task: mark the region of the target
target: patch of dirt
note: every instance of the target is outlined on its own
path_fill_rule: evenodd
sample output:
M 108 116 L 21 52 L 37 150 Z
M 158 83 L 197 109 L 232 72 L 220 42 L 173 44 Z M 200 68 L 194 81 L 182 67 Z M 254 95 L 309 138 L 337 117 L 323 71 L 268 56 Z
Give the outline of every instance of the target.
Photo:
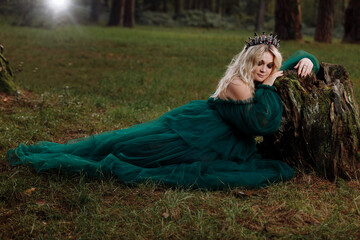
M 0 110 L 3 110 L 11 107 L 15 105 L 24 106 L 33 106 L 38 99 L 38 98 L 39 97 L 30 91 L 22 90 L 15 94 L 9 94 L 1 92 L 0 93 Z

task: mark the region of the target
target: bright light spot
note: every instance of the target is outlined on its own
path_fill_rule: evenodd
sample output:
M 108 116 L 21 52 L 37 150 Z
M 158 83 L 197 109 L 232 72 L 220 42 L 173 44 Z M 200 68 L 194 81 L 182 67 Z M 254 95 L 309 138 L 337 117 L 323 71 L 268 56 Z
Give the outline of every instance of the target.
M 56 12 L 58 12 L 63 11 L 69 7 L 69 0 L 47 0 L 48 6 Z

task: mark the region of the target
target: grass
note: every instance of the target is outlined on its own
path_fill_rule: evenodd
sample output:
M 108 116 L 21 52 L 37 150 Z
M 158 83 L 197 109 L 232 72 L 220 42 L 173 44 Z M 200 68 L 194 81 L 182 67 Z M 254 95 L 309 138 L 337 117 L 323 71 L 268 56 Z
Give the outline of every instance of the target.
M 161 187 L 150 182 L 130 187 L 119 183 L 114 179 L 89 179 L 83 176 L 65 176 L 57 173 L 37 174 L 31 169 L 26 167 L 10 168 L 5 157 L 6 152 L 20 143 L 31 144 L 43 140 L 60 142 L 101 132 L 125 127 L 153 119 L 174 108 L 195 99 L 206 99 L 214 90 L 219 79 L 233 55 L 240 51 L 249 32 L 181 28 L 177 29 L 146 27 L 137 27 L 133 29 L 109 28 L 92 26 L 78 27 L 62 27 L 51 30 L 15 27 L 3 23 L 0 27 L 1 42 L 5 47 L 5 54 L 16 72 L 16 81 L 24 90 L 24 95 L 14 98 L 0 97 L 0 239 L 19 238 L 51 239 L 56 238 L 83 239 L 95 238 L 126 239 L 252 239 L 275 238 L 298 239 L 360 239 L 360 182 L 342 180 L 329 182 L 310 173 L 299 173 L 292 181 L 257 190 L 243 190 L 247 195 L 239 194 L 238 189 L 229 189 L 222 191 L 204 191 Z M 304 42 L 282 42 L 281 50 L 285 58 L 298 49 L 303 49 L 317 56 L 319 60 L 344 65 L 349 72 L 354 85 L 355 95 L 359 103 L 360 97 L 359 45 L 343 44 L 338 40 L 331 44 L 320 44 L 306 38 Z

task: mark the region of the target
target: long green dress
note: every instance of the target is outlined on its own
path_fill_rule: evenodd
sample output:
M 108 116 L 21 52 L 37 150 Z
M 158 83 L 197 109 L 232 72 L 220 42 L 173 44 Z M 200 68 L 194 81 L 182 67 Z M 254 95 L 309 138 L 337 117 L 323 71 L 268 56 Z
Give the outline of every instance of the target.
M 166 113 L 158 119 L 124 129 L 104 133 L 81 139 L 76 139 L 64 144 L 49 142 L 40 142 L 34 145 L 28 145 L 20 144 L 18 148 L 8 151 L 7 156 L 11 165 L 23 164 L 32 166 L 39 172 L 58 169 L 70 174 L 82 172 L 97 177 L 112 175 L 124 183 L 128 184 L 137 183 L 149 179 L 169 185 L 197 188 L 216 189 L 227 187 L 241 187 L 252 188 L 261 187 L 276 182 L 288 180 L 293 177 L 295 171 L 282 161 L 261 158 L 257 151 L 254 136 L 271 134 L 278 130 L 281 120 L 283 107 L 281 99 L 274 91 L 274 87 L 266 85 L 259 85 L 253 98 L 243 101 L 236 101 L 216 99 L 200 100 L 194 101 Z M 291 58 L 284 63 L 292 65 L 302 58 L 313 56 L 303 51 L 301 54 Z M 318 71 L 318 61 L 314 58 L 314 71 Z

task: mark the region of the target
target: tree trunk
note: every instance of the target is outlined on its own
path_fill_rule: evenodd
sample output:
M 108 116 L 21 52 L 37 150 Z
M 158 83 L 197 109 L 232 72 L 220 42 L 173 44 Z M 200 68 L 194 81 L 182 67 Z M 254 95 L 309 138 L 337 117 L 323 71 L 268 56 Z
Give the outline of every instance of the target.
M 125 0 L 125 4 L 124 21 L 124 26 L 126 27 L 130 27 L 130 28 L 134 27 L 135 23 L 135 0 Z
M 197 2 L 197 6 L 196 9 L 201 10 L 205 9 L 204 8 L 204 0 L 198 0 L 194 2 Z
M 196 9 L 197 5 L 197 0 L 193 0 L 195 1 L 192 1 L 191 8 L 192 9 Z
M 104 9 L 107 11 L 108 9 L 109 11 L 109 1 L 108 0 L 104 0 L 102 4 Z
M 34 11 L 38 6 L 36 1 L 28 1 L 24 2 L 15 2 L 15 9 L 16 7 L 18 12 L 19 11 L 21 16 L 20 25 L 23 26 L 31 26 L 34 20 Z
M 221 20 L 222 17 L 222 14 L 223 10 L 222 5 L 223 1 L 222 3 L 223 0 L 216 0 L 216 6 L 217 12 L 219 15 Z
M 203 8 L 207 10 L 211 10 L 211 1 L 209 0 L 205 0 L 203 1 L 204 3 Z
M 300 40 L 302 39 L 301 26 L 302 22 L 300 0 L 276 0 L 275 21 L 275 31 L 279 38 L 283 40 L 289 40 L 293 39 Z
M 182 5 L 181 2 L 182 4 L 181 0 L 174 0 L 174 6 L 175 14 L 179 14 L 180 13 L 182 9 Z
M 343 66 L 330 64 L 322 62 L 320 71 L 317 76 L 313 75 L 302 79 L 298 79 L 297 72 L 293 70 L 286 70 L 283 78 L 275 82 L 275 86 L 284 103 L 284 111 L 281 126 L 279 131 L 273 135 L 265 137 L 262 143 L 259 144 L 259 151 L 266 157 L 277 159 L 282 159 L 291 165 L 304 169 L 313 169 L 319 174 L 331 180 L 333 180 L 339 177 L 350 179 L 360 179 L 360 166 L 359 151 L 360 133 L 359 110 L 353 92 L 353 87 L 348 74 Z
M 223 11 L 224 15 L 232 15 L 234 10 L 232 5 L 228 2 L 226 1 L 222 1 L 223 3 Z
M 3 52 L 3 48 L 1 44 L 0 47 L 0 92 L 4 92 L 10 94 L 12 94 L 16 92 L 17 91 L 17 87 L 13 80 L 14 80 L 14 75 L 9 63 L 3 55 L 2 52 Z
M 0 6 L 4 6 L 8 4 L 8 1 L 6 0 L 0 0 Z
M 110 19 L 108 25 L 111 26 L 118 26 L 133 27 L 135 24 L 135 0 L 114 0 L 111 8 Z
M 122 0 L 120 6 L 120 20 L 119 24 L 120 26 L 124 26 L 125 16 L 125 11 L 126 1 L 129 1 L 127 0 Z
M 335 2 L 335 0 L 320 0 L 319 2 L 318 9 L 317 24 L 315 36 L 314 41 L 331 43 L 332 41 L 332 37 L 334 24 Z
M 214 0 L 211 0 L 210 3 L 210 11 L 214 13 L 216 13 L 216 2 L 218 1 Z
M 265 0 L 259 0 L 259 5 L 257 19 L 255 29 L 255 31 L 262 31 L 264 26 L 265 7 Z
M 360 13 L 359 15 L 360 9 L 360 1 L 358 0 L 350 0 L 348 7 L 346 10 L 345 14 L 344 29 L 344 34 L 343 41 L 345 42 L 360 43 Z
M 168 9 L 167 4 L 167 0 L 163 0 L 163 12 L 166 13 L 167 13 Z
M 93 22 L 98 22 L 101 8 L 101 1 L 99 0 L 91 0 L 91 4 L 90 17 L 90 21 Z
M 123 2 L 126 0 L 113 0 L 112 3 L 111 7 L 110 16 L 108 24 L 110 26 L 118 26 L 120 25 L 120 21 L 122 18 L 121 10 L 122 8 Z
M 190 10 L 191 8 L 191 0 L 184 0 L 184 10 Z

